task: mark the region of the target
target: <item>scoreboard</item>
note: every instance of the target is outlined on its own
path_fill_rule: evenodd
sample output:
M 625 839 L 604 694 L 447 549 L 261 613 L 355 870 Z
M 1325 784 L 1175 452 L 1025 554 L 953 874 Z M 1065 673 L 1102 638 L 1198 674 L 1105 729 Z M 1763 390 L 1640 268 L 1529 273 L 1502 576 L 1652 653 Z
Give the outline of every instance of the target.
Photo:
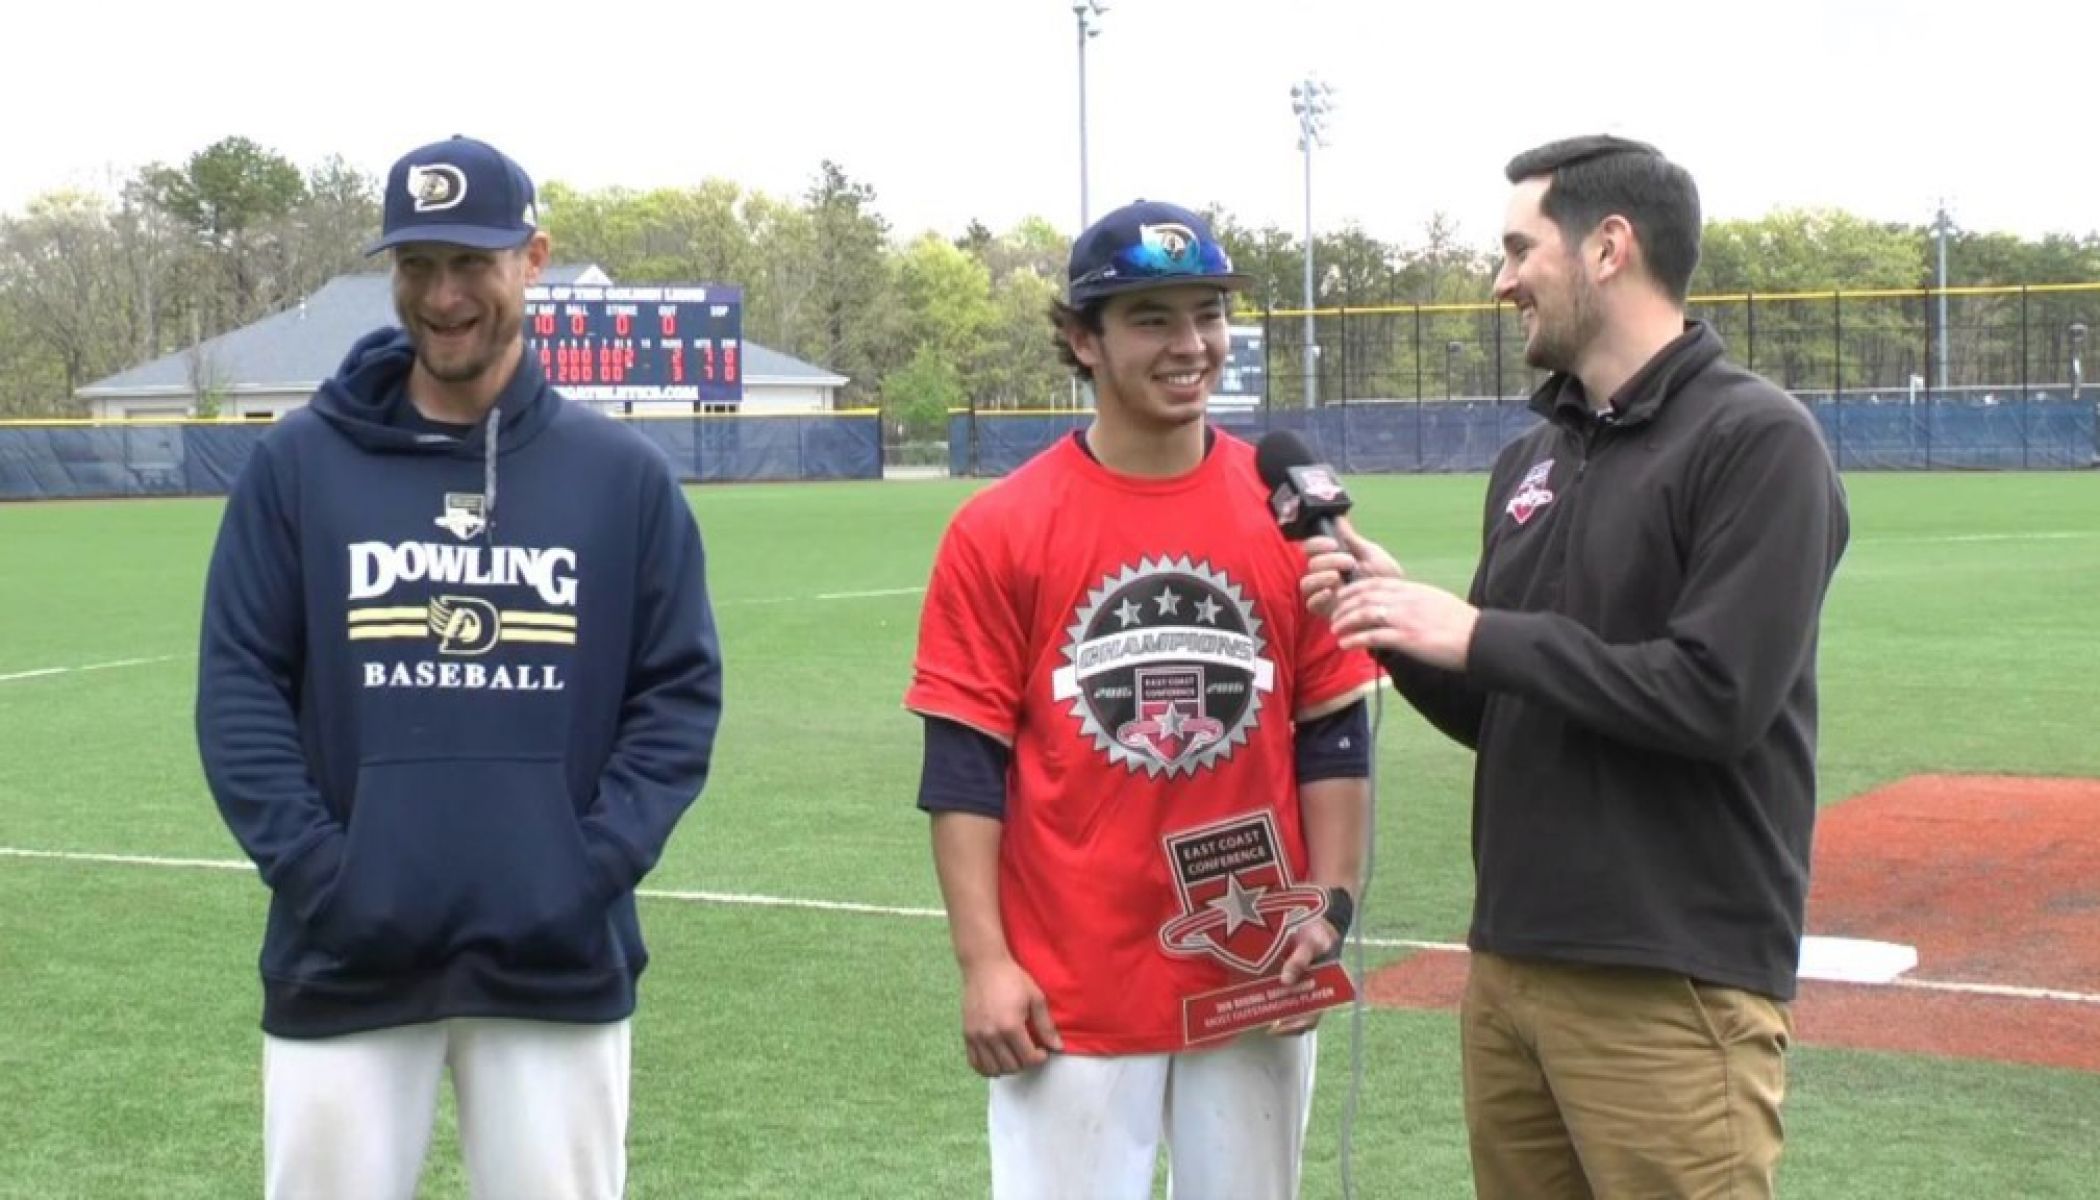
M 1212 397 L 1212 403 L 1221 407 L 1254 407 L 1265 403 L 1267 387 L 1267 362 L 1264 344 L 1264 327 L 1233 325 L 1228 327 L 1228 350 L 1217 387 Z
M 536 286 L 526 289 L 524 327 L 527 352 L 537 360 L 547 379 L 571 399 L 588 402 L 685 401 L 713 406 L 740 406 L 743 394 L 742 296 L 740 286 L 667 285 L 663 286 Z

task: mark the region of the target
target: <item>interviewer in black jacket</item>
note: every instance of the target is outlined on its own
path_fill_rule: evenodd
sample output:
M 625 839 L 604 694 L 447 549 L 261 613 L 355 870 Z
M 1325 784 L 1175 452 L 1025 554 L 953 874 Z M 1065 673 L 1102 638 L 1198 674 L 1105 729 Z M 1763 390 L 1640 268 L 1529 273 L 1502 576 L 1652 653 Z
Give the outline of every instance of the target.
M 1783 1140 L 1780 1112 L 1815 815 L 1816 651 L 1821 605 L 1849 532 L 1843 489 L 1812 414 L 1777 386 L 1724 360 L 1718 337 L 1683 312 L 1701 231 L 1697 190 L 1688 174 L 1645 144 L 1588 136 L 1547 145 L 1515 158 L 1497 294 L 1523 317 L 1528 363 L 1553 373 L 1531 401 L 1544 420 L 1501 452 L 1488 488 L 1482 557 L 1466 599 L 1406 579 L 1392 556 L 1343 527 L 1349 545 L 1313 538 L 1304 594 L 1351 646 L 1374 649 L 1407 699 L 1444 733 L 1475 749 L 1473 959 L 1462 1011 L 1465 1100 L 1480 1197 L 1769 1196 Z

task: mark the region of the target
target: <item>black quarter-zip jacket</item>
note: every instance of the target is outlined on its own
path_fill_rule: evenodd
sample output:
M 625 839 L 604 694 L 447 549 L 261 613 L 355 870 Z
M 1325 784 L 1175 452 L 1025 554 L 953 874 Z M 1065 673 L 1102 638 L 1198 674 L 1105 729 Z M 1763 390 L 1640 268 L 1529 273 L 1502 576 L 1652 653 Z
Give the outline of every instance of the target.
M 1788 1000 L 1795 992 L 1815 809 L 1816 653 L 1821 604 L 1850 532 L 1843 488 L 1812 414 L 1779 387 L 1722 359 L 1723 344 L 1703 323 L 1687 322 L 1686 332 L 1643 367 L 1598 414 L 1575 378 L 1555 374 L 1531 400 L 1545 420 L 1502 451 L 1488 484 L 1483 553 L 1468 598 L 1482 610 L 1463 672 L 1446 672 L 1388 654 L 1386 664 L 1402 694 L 1440 730 L 1477 751 L 1472 833 L 1477 887 L 1470 946 L 1514 957 L 1659 968 Z

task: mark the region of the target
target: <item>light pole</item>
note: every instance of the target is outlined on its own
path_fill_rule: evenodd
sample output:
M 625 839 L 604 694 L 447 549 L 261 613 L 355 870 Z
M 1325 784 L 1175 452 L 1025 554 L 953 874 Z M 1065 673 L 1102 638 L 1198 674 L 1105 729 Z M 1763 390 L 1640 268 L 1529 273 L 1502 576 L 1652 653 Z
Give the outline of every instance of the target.
M 1305 406 L 1309 409 L 1315 406 L 1317 397 L 1317 349 L 1315 329 L 1314 243 L 1312 210 L 1312 164 L 1314 147 L 1324 146 L 1327 118 L 1332 109 L 1332 88 L 1314 78 L 1309 77 L 1291 87 L 1292 108 L 1299 125 L 1298 145 L 1304 157 L 1305 216 L 1304 273 L 1303 287 L 1304 333 Z
M 1088 41 L 1099 34 L 1101 17 L 1109 7 L 1101 0 L 1071 0 L 1077 29 L 1079 166 L 1079 231 L 1083 233 L 1090 223 L 1090 201 L 1086 69 L 1086 51 Z M 1075 376 L 1070 382 L 1070 405 L 1075 410 L 1081 409 L 1083 394 L 1090 406 L 1092 394 L 1090 385 L 1083 388 Z
M 1084 230 L 1090 221 L 1086 68 L 1086 50 L 1089 39 L 1099 35 L 1101 15 L 1109 8 L 1102 0 L 1073 0 L 1072 7 L 1077 25 L 1080 217 L 1080 230 Z
M 2073 322 L 2068 328 L 2071 350 L 2071 399 L 2074 404 L 2081 400 L 2082 384 L 2082 349 L 2088 330 L 2087 324 L 2081 322 Z
M 1937 239 L 1938 315 L 1938 338 L 1937 387 L 1943 398 L 1948 390 L 1948 365 L 1950 350 L 1950 332 L 1948 328 L 1947 290 L 1948 286 L 1947 263 L 1947 240 L 1951 230 L 1951 220 L 1942 199 L 1933 227 Z

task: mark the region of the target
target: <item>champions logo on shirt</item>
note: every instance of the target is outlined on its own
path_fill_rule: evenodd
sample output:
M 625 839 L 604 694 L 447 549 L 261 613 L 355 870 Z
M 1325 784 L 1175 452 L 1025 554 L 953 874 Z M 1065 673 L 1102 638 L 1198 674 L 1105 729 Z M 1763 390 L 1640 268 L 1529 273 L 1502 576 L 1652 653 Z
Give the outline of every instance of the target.
M 1239 586 L 1220 573 L 1186 558 L 1142 561 L 1105 578 L 1077 610 L 1063 651 L 1068 664 L 1053 673 L 1053 697 L 1071 703 L 1069 712 L 1110 761 L 1151 776 L 1191 774 L 1227 758 L 1257 724 L 1263 695 L 1275 687 L 1275 663 L 1263 655 L 1262 625 Z

